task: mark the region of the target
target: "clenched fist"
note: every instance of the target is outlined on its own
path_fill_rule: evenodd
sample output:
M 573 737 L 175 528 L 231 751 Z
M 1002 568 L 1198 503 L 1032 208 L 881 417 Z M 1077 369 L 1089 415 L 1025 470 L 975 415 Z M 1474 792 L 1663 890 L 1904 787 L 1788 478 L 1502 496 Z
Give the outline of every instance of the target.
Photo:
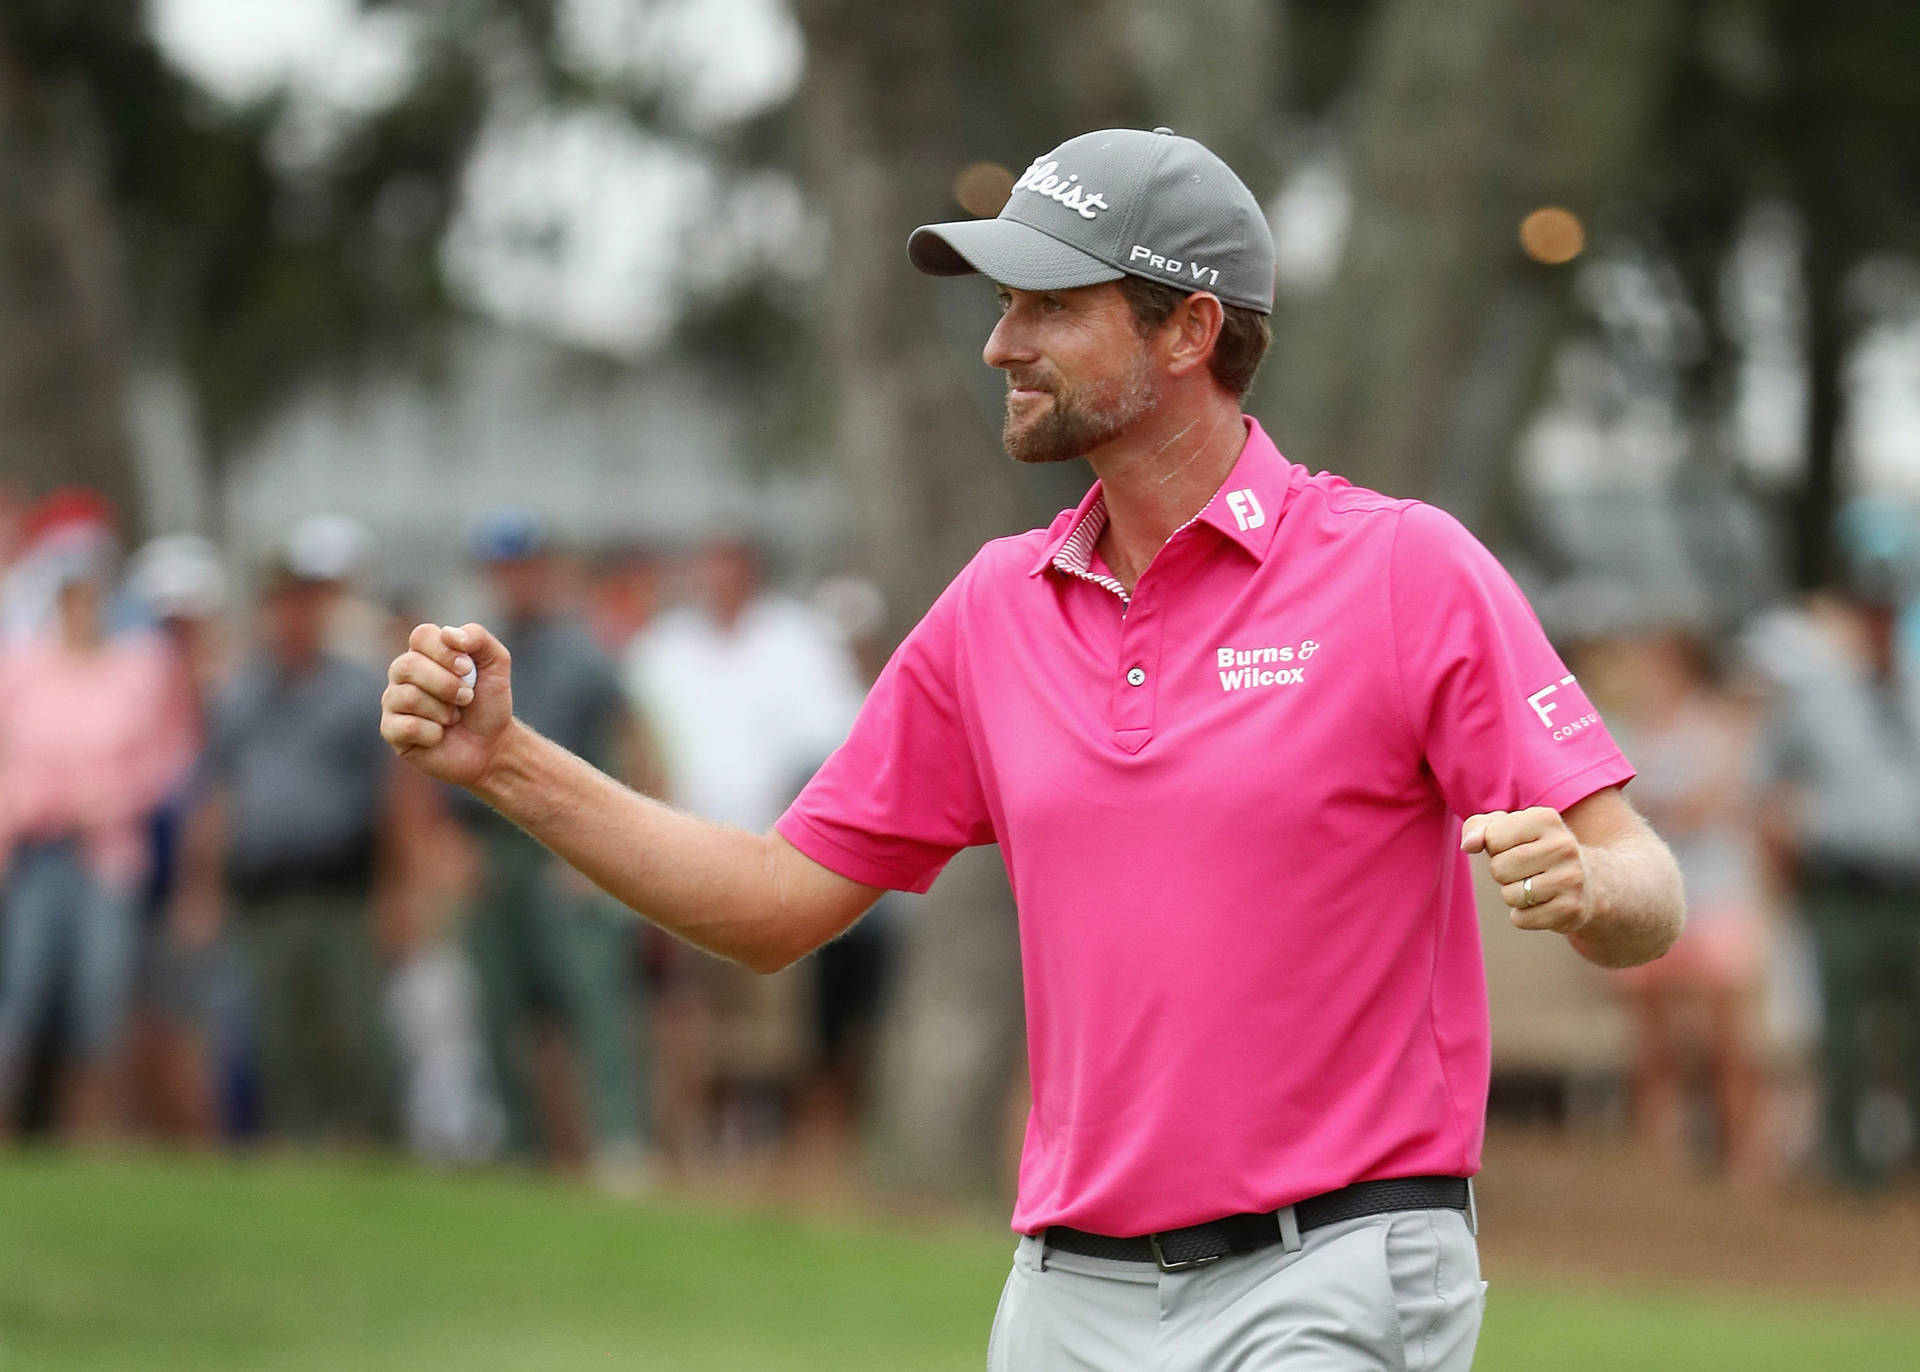
M 1516 812 L 1497 811 L 1468 817 L 1463 824 L 1461 847 L 1465 853 L 1487 852 L 1492 877 L 1498 882 L 1515 927 L 1526 930 L 1546 930 L 1572 935 L 1585 926 L 1591 914 L 1587 871 L 1581 846 L 1559 812 L 1543 806 Z
M 409 637 L 409 650 L 393 660 L 382 700 L 381 734 L 397 754 L 434 778 L 456 785 L 473 786 L 484 777 L 513 720 L 510 685 L 510 657 L 504 646 L 484 627 L 472 623 L 459 627 L 422 624 Z M 472 685 L 463 680 L 470 669 L 476 674 Z

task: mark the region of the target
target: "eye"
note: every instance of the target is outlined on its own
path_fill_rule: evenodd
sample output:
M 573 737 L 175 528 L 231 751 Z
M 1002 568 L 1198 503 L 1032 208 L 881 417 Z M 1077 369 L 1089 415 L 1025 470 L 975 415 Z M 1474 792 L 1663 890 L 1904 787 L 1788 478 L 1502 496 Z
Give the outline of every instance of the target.
M 1010 294 L 1004 290 L 997 293 L 997 300 L 999 312 L 1004 315 L 1011 307 L 1012 300 Z
M 1041 297 L 1041 304 L 1044 311 L 1051 312 L 1059 312 L 1065 308 L 1065 301 L 1056 295 L 1046 294 Z

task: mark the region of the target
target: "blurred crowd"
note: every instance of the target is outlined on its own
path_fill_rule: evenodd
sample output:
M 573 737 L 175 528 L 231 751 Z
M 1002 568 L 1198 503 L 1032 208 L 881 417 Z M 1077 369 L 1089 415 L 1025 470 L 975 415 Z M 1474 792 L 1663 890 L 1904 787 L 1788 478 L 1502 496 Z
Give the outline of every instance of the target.
M 1920 548 L 1909 512 L 1864 503 L 1847 511 L 1841 531 L 1846 567 L 1840 585 L 1727 627 L 1696 611 L 1648 612 L 1649 595 L 1591 586 L 1566 587 L 1559 635 L 1572 669 L 1639 772 L 1628 793 L 1673 849 L 1688 888 L 1688 927 L 1667 957 L 1610 977 L 1631 1016 L 1630 1104 L 1636 1125 L 1654 1154 L 1754 1181 L 1807 1171 L 1849 1188 L 1873 1189 L 1913 1166 L 1920 1111 L 1920 622 L 1910 613 Z
M 125 556 L 114 511 L 87 490 L 0 506 L 0 1130 L 75 1137 L 407 1147 L 438 1160 L 518 1159 L 576 1171 L 615 1191 L 642 1189 L 659 1170 L 847 1147 L 865 1105 L 875 1022 L 889 990 L 896 914 L 885 904 L 845 937 L 777 976 L 756 976 L 652 931 L 478 803 L 398 765 L 375 729 L 385 666 L 427 608 L 372 596 L 373 537 L 350 518 L 317 515 L 296 525 L 260 566 L 235 567 L 205 539 L 165 536 Z M 1578 613 L 1547 616 L 1591 698 L 1640 770 L 1630 794 L 1675 849 L 1690 891 L 1688 932 L 1662 961 L 1604 980 L 1632 1021 L 1631 1115 L 1651 1148 L 1751 1178 L 1805 1172 L 1870 1189 L 1915 1164 L 1920 1085 L 1920 641 L 1907 612 L 1920 543 L 1902 517 L 1869 511 L 1849 523 L 1846 584 L 1729 627 L 1705 615 L 1649 611 L 1647 595 L 1573 595 Z M 775 590 L 762 548 L 739 536 L 682 549 L 566 547 L 530 512 L 499 509 L 467 531 L 467 557 L 488 591 L 487 621 L 513 650 L 515 710 L 539 730 L 635 786 L 714 819 L 763 830 L 846 733 L 881 657 L 882 593 L 859 581 L 828 581 L 803 598 Z M 1799 1143 L 1783 1124 L 1797 1089 L 1806 1106 Z
M 774 977 L 758 977 L 651 930 L 480 804 L 399 764 L 376 732 L 385 669 L 422 613 L 370 594 L 374 538 L 351 518 L 323 515 L 300 521 L 259 566 L 234 567 L 206 539 L 164 536 L 124 557 L 115 512 L 90 491 L 66 489 L 35 503 L 0 502 L 0 1130 L 80 1138 L 408 1147 L 433 1159 L 520 1159 L 583 1173 L 616 1192 L 643 1189 L 662 1167 L 779 1156 L 796 1145 L 844 1149 L 862 1105 L 872 1024 L 886 989 L 892 915 L 884 907 L 823 952 Z M 485 619 L 513 650 L 515 711 L 545 734 L 634 785 L 725 822 L 765 829 L 843 736 L 862 702 L 884 601 L 864 582 L 829 581 L 804 600 L 773 590 L 761 548 L 733 535 L 681 550 L 564 548 L 532 513 L 503 508 L 467 531 L 467 555 L 489 601 Z

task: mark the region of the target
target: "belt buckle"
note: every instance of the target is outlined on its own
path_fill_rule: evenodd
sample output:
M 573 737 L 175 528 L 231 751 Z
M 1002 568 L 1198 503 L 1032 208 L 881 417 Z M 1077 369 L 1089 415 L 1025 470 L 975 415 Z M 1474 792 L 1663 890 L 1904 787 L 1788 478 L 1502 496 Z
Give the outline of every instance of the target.
M 1200 1268 L 1218 1261 L 1226 1255 L 1222 1253 L 1213 1253 L 1186 1260 L 1174 1261 L 1168 1259 L 1161 1245 L 1161 1234 L 1152 1232 L 1146 1237 L 1159 1269 L 1166 1272 L 1175 1272 Z

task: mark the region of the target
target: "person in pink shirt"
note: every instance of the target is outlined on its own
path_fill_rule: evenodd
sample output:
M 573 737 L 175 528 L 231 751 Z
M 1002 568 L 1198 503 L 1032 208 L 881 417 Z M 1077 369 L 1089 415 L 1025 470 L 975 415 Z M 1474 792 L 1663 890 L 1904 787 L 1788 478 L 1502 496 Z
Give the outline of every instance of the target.
M 1240 404 L 1268 341 L 1273 244 L 1256 200 L 1202 145 L 1164 129 L 1095 131 L 1034 159 L 997 219 L 922 227 L 908 245 L 921 271 L 992 278 L 1003 310 L 983 357 L 1008 378 L 1004 446 L 1020 462 L 1087 459 L 1098 482 L 1047 528 L 988 543 L 948 588 L 885 668 L 848 740 L 765 836 L 710 826 L 625 791 L 512 720 L 509 655 L 483 626 L 420 626 L 390 670 L 381 731 L 416 766 L 474 790 L 633 908 L 685 938 L 762 970 L 780 967 L 853 923 L 884 889 L 924 890 L 960 847 L 999 843 L 1019 906 L 1033 1095 L 1012 1225 L 1022 1235 L 988 1343 L 991 1369 L 1466 1368 L 1483 1310 L 1468 1179 L 1478 1170 L 1489 1067 L 1488 1020 L 1468 854 L 1485 852 L 1518 928 L 1560 933 L 1587 959 L 1616 967 L 1654 959 L 1677 937 L 1684 900 L 1671 854 L 1621 796 L 1632 771 L 1501 566 L 1449 515 L 1288 463 Z
M 49 555 L 57 611 L 50 629 L 0 653 L 0 865 L 6 880 L 0 899 L 0 1123 L 13 1119 L 31 1037 L 64 985 L 67 1016 L 63 1040 L 71 1061 L 64 1113 L 75 1133 L 95 1136 L 111 1127 L 109 1069 L 123 1040 L 138 945 L 137 904 L 150 860 L 149 820 L 192 759 L 196 723 L 178 685 L 176 664 L 162 643 L 151 634 L 109 635 L 103 622 L 112 555 L 104 530 Z

